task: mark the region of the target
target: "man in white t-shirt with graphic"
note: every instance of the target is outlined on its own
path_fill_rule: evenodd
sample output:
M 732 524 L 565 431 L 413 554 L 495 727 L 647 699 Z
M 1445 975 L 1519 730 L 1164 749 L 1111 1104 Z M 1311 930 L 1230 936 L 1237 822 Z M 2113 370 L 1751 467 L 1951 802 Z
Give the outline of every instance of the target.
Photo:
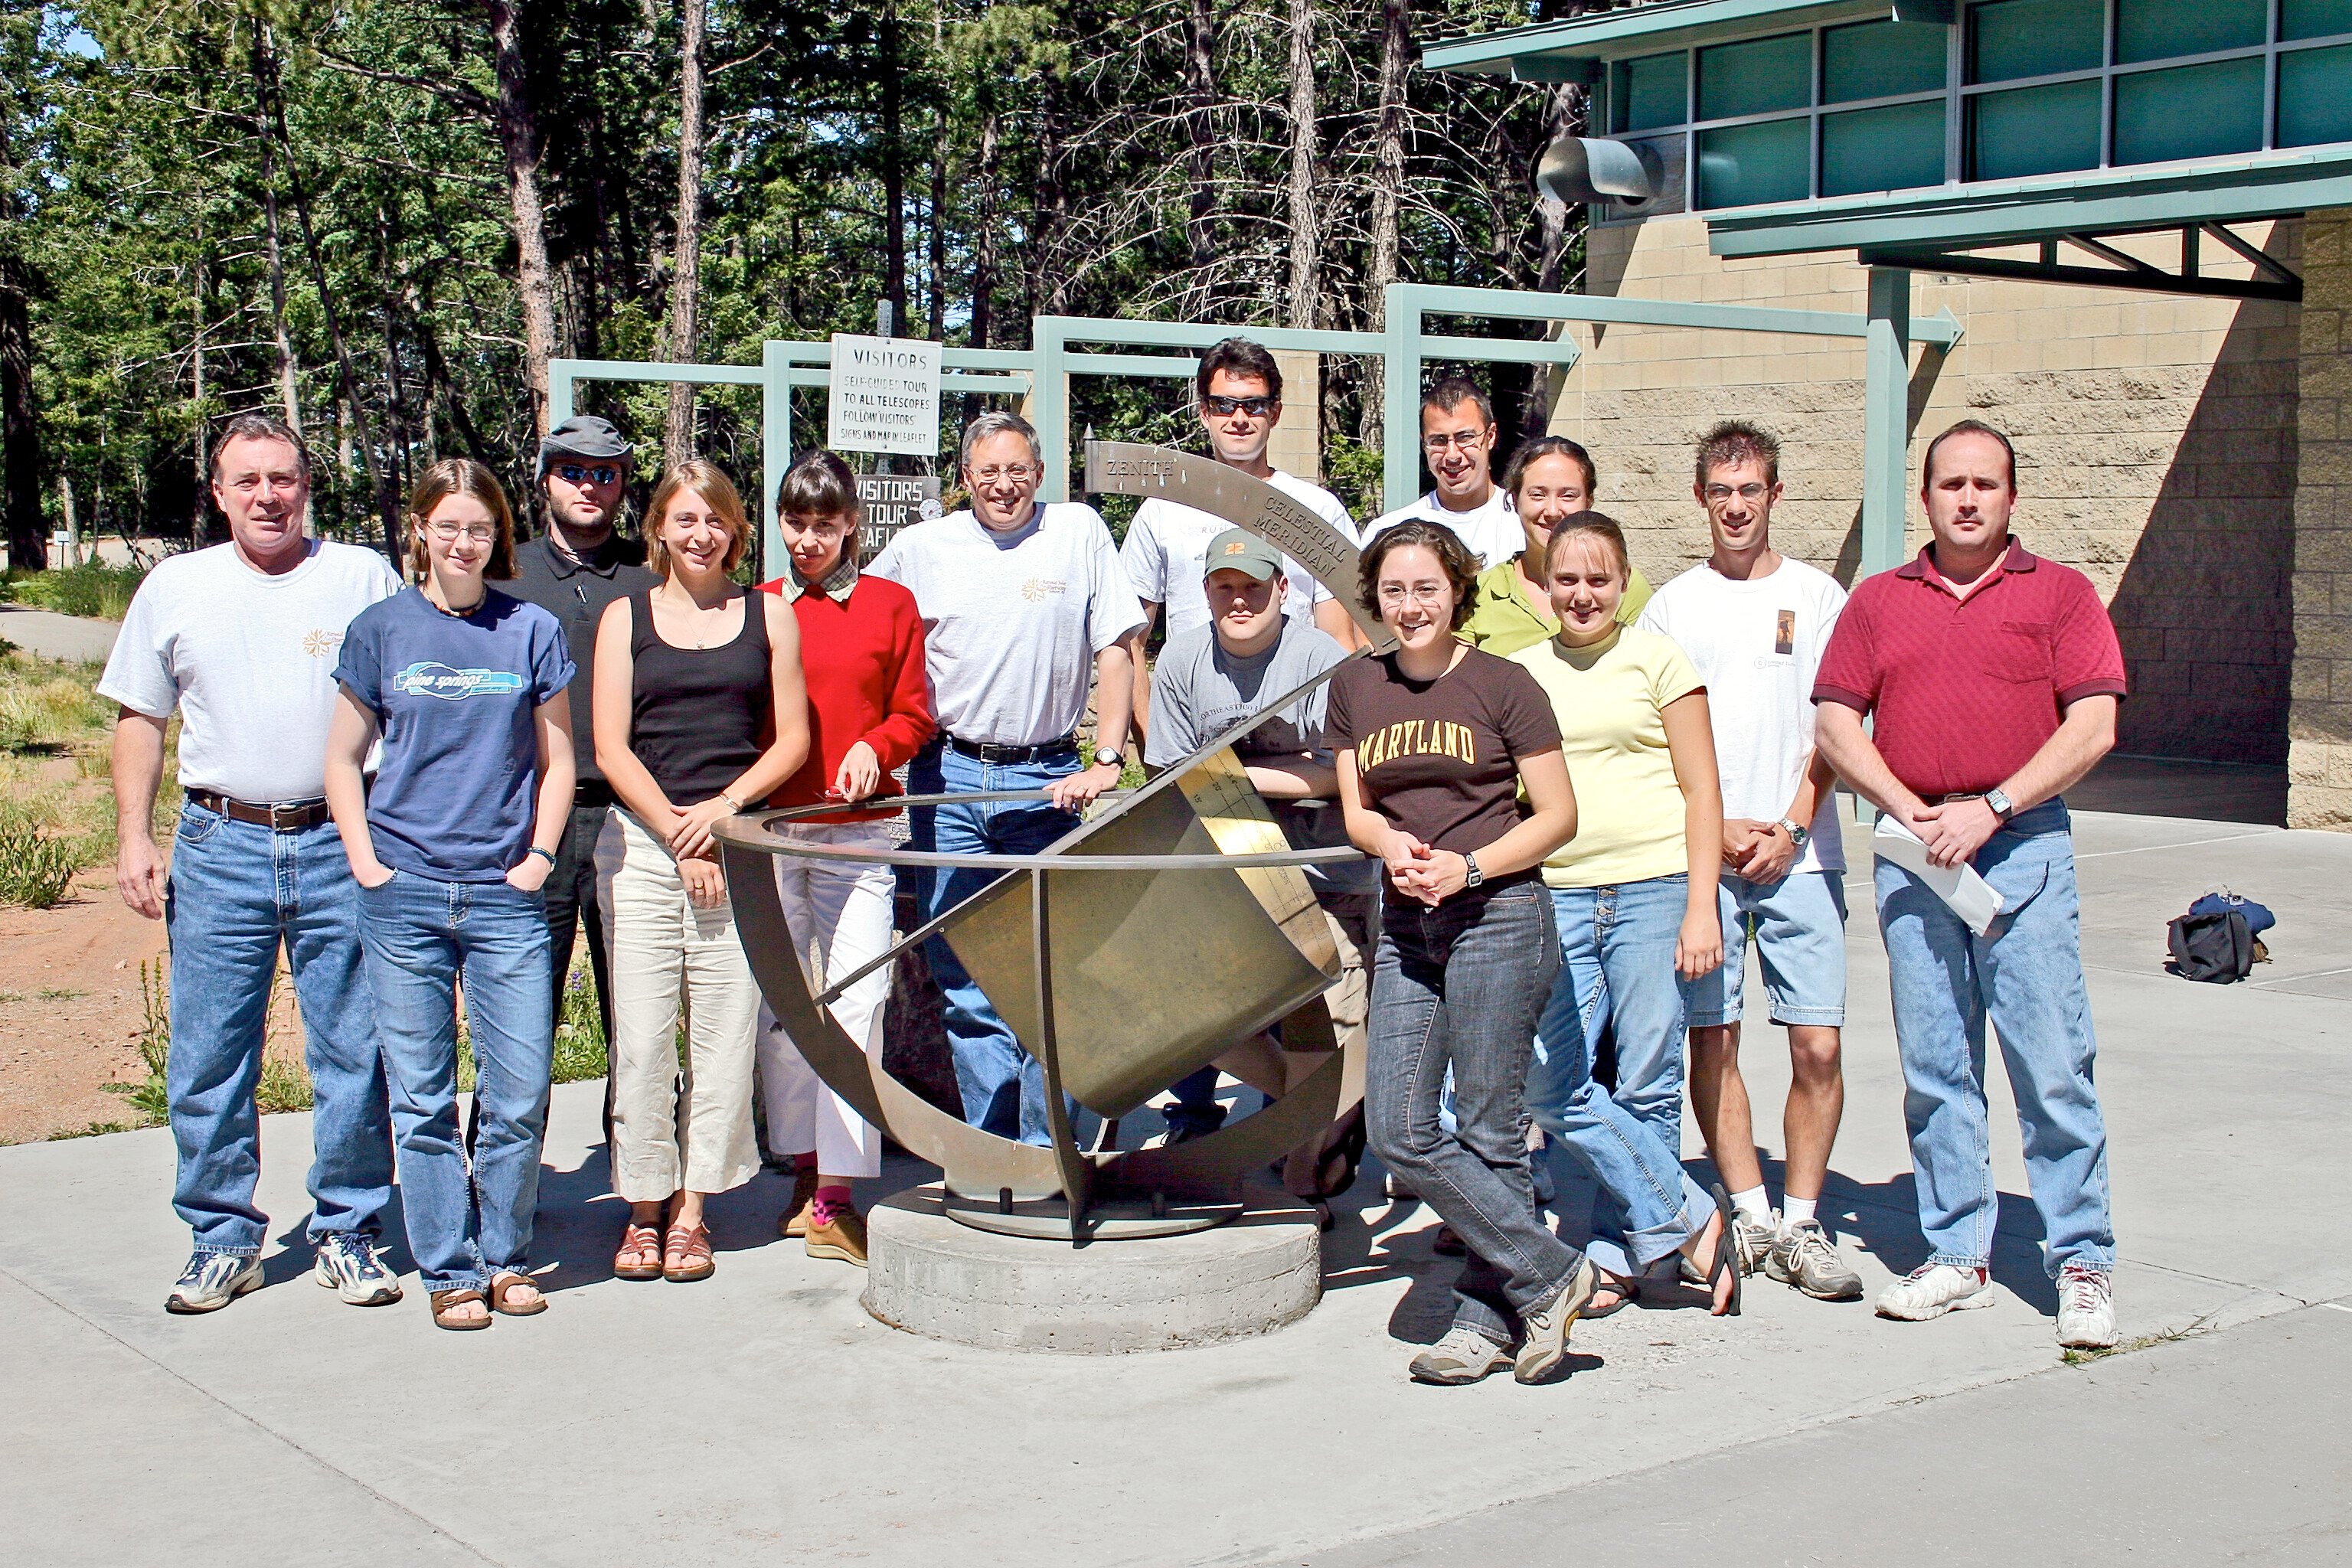
M 1833 578 L 1772 548 L 1769 515 L 1782 493 L 1776 437 L 1754 424 L 1727 420 L 1707 432 L 1698 446 L 1694 489 L 1711 527 L 1712 555 L 1655 593 L 1638 623 L 1679 643 L 1706 684 L 1724 804 L 1724 868 L 1718 892 L 1726 961 L 1691 991 L 1689 1097 L 1712 1157 L 1738 1210 L 1734 1226 L 1742 1262 L 1820 1300 L 1859 1300 L 1863 1284 L 1817 1219 L 1817 1206 L 1843 1109 L 1841 1037 L 1845 994 L 1843 857 L 1832 771 L 1814 748 L 1811 693 L 1820 662 L 1847 597 Z M 1746 952 L 1752 935 L 1769 998 L 1769 1017 L 1788 1031 L 1793 1075 L 1782 1121 L 1786 1149 L 1783 1207 L 1772 1210 L 1755 1148 L 1750 1107 L 1738 1063 Z
M 1473 381 L 1458 376 L 1439 380 L 1424 393 L 1419 415 L 1423 453 L 1436 488 L 1407 506 L 1377 518 L 1363 531 L 1360 542 L 1367 544 L 1385 529 L 1408 521 L 1431 521 L 1448 526 L 1487 567 L 1517 556 L 1526 546 L 1524 531 L 1506 492 L 1493 481 L 1492 461 L 1499 433 L 1489 399 Z
M 1282 414 L 1283 376 L 1272 353 L 1254 340 L 1239 336 L 1223 339 L 1202 353 L 1194 382 L 1199 414 L 1216 460 L 1267 483 L 1323 518 L 1350 544 L 1356 542 L 1354 523 L 1343 504 L 1328 491 L 1274 468 L 1265 454 Z M 1169 639 L 1209 625 L 1212 618 L 1203 587 L 1208 543 L 1233 527 L 1232 521 L 1159 497 L 1144 499 L 1129 523 L 1118 555 L 1144 613 L 1146 638 L 1164 608 Z M 1286 555 L 1281 570 L 1289 584 L 1283 613 L 1293 618 L 1307 618 L 1348 649 L 1363 641 L 1346 608 Z M 1137 658 L 1132 721 L 1139 740 L 1148 731 L 1151 689 L 1149 669 Z
M 909 809 L 910 847 L 926 851 L 1016 855 L 1036 853 L 1076 826 L 1076 813 L 1119 780 L 1133 689 L 1129 643 L 1143 618 L 1102 518 L 1086 504 L 1036 502 L 1045 461 L 1034 427 L 1017 415 L 992 411 L 966 426 L 959 461 L 971 507 L 900 530 L 866 570 L 912 592 L 925 629 L 927 673 L 937 736 L 908 765 L 909 794 L 1045 790 L 1046 801 L 991 801 Z M 944 1021 L 969 1123 L 1040 1145 L 1049 1141 L 1044 1074 L 942 939 L 931 938 L 924 951 L 944 994 Z M 933 918 L 995 879 L 984 868 L 922 871 L 923 918 Z M 1091 678 L 1097 707 L 1095 743 L 1082 759 L 1074 734 L 1085 712 Z
M 358 889 L 324 800 L 323 770 L 338 651 L 352 619 L 403 585 L 382 553 L 305 536 L 310 462 L 297 434 L 275 419 L 249 413 L 231 419 L 213 451 L 212 496 L 229 521 L 230 542 L 163 559 L 134 595 L 97 692 L 120 705 L 112 752 L 121 897 L 139 914 L 166 921 L 171 953 L 168 1105 L 178 1156 L 173 1207 L 194 1233 L 194 1254 L 164 1303 L 170 1312 L 205 1313 L 259 1286 L 268 1218 L 253 1203 L 260 1167 L 257 1105 L 268 1002 L 281 943 L 289 957 L 313 1089 L 310 1239 L 318 1280 L 357 1306 L 398 1300 L 400 1284 L 375 1252 L 395 1176 L 387 1098 L 358 929 Z M 169 720 L 182 714 L 177 773 L 184 793 L 167 877 L 152 826 Z

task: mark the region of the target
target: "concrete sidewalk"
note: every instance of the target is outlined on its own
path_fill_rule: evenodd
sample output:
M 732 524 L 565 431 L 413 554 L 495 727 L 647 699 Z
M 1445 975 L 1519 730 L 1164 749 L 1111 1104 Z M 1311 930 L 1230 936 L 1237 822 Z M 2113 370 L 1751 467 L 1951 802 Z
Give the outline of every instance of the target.
M 37 657 L 79 662 L 102 662 L 109 657 L 121 626 L 115 623 L 0 602 L 0 637 Z
M 2352 1263 L 2330 1222 L 2350 1180 L 2352 837 L 2200 820 L 2084 814 L 2078 821 L 2085 953 L 2101 1037 L 2126 1336 L 2192 1335 L 2082 1369 L 2061 1365 L 2004 1082 L 1994 1082 L 1996 1170 L 2005 1199 L 1995 1309 L 1910 1326 L 1751 1280 L 1745 1318 L 1708 1320 L 1698 1300 L 1578 1328 L 1573 1377 L 1556 1387 L 1420 1388 L 1403 1374 L 1412 1344 L 1443 1330 L 1453 1264 L 1432 1257 L 1427 1211 L 1382 1204 L 1370 1169 L 1326 1249 L 1327 1299 L 1305 1321 L 1271 1338 L 1196 1351 L 1104 1360 L 968 1351 L 883 1329 L 856 1307 L 861 1275 L 772 1240 L 783 1185 L 770 1176 L 714 1202 L 719 1272 L 694 1290 L 609 1279 L 622 1207 L 606 1195 L 595 1084 L 556 1091 L 537 1250 L 554 1310 L 470 1336 L 433 1331 L 419 1296 L 375 1312 L 345 1308 L 304 1279 L 306 1118 L 268 1119 L 262 1203 L 276 1217 L 267 1289 L 207 1319 L 168 1318 L 159 1302 L 186 1248 L 167 1204 L 172 1143 L 163 1131 L 0 1150 L 0 1322 L 13 1373 L 0 1459 L 0 1515 L 28 1562 L 738 1563 L 855 1557 L 881 1564 L 1375 1563 L 1499 1556 L 1516 1545 L 1693 1549 L 1711 1562 L 1883 1560 L 1905 1542 L 1935 1540 L 1937 1561 L 1983 1562 L 1970 1542 L 2090 1557 L 2108 1543 L 2200 1560 L 2237 1525 L 2284 1529 L 2276 1490 L 2133 1458 L 2177 1451 L 2199 1403 L 2105 1396 L 2192 1363 L 2210 1398 L 2260 1406 L 2275 1444 L 2343 1445 L 2317 1414 L 2347 1384 L 2352 1343 L 2324 1302 L 2352 1296 Z M 1855 870 L 1848 1111 L 1824 1210 L 1873 1289 L 1920 1259 L 1880 946 Z M 2246 986 L 2197 986 L 2162 974 L 2163 921 L 2224 881 L 2279 910 L 2269 964 Z M 1747 1054 L 1763 1142 L 1776 1150 L 1786 1054 L 1758 1016 Z M 1801 1489 L 1805 1501 L 1760 1535 L 1718 1500 Z M 2130 1514 L 2064 1507 L 2069 1489 L 2110 1487 L 2123 1467 L 2143 1482 Z M 2042 1535 L 1984 1530 L 1985 1510 L 2036 1509 Z M 2217 1405 L 2200 1450 L 2228 1457 L 2235 1431 Z M 1706 1521 L 1704 1533 L 1640 1533 L 1671 1519 Z M 2314 1506 L 2299 1541 L 2326 1541 L 2327 1509 Z M 887 1171 L 877 1193 L 922 1175 L 909 1161 Z M 1827 1528 L 1867 1513 L 1870 1531 Z

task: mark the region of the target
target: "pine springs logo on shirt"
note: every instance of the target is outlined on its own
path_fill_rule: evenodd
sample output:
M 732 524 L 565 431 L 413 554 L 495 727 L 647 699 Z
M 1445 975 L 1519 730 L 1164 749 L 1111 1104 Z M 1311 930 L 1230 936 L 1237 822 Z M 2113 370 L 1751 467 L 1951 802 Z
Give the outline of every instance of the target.
M 436 661 L 418 661 L 401 670 L 392 683 L 394 689 L 407 694 L 455 700 L 478 695 L 511 695 L 526 689 L 523 676 L 512 672 L 478 668 L 461 670 Z
M 1400 757 L 1418 755 L 1445 755 L 1470 766 L 1478 763 L 1475 733 L 1466 725 L 1446 721 L 1412 720 L 1391 724 L 1368 735 L 1359 746 L 1359 768 L 1364 773 Z

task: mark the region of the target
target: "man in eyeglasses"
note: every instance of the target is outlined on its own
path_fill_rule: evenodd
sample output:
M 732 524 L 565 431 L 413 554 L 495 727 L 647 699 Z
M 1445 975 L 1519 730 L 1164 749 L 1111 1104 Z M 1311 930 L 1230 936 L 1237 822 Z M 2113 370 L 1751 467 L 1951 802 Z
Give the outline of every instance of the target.
M 501 591 L 551 612 L 563 626 L 574 664 L 583 671 L 593 668 L 597 627 L 605 607 L 619 597 L 659 586 L 661 580 L 644 569 L 644 543 L 617 533 L 615 522 L 633 468 L 632 447 L 612 423 L 593 416 L 574 416 L 550 431 L 540 446 L 536 472 L 546 526 L 543 535 L 515 547 L 516 575 Z M 576 770 L 572 816 L 543 888 L 551 935 L 552 978 L 559 1020 L 576 936 L 583 919 L 606 1042 L 613 1038 L 606 936 L 593 855 L 614 795 L 594 760 L 591 680 L 582 678 L 570 686 Z
M 1387 528 L 1414 520 L 1435 521 L 1451 529 L 1487 566 L 1511 558 L 1522 549 L 1522 531 L 1507 495 L 1493 481 L 1491 465 L 1499 433 L 1489 400 L 1473 381 L 1455 375 L 1436 381 L 1424 394 L 1420 412 L 1423 454 L 1436 488 L 1408 506 L 1379 517 L 1363 531 L 1366 543 Z

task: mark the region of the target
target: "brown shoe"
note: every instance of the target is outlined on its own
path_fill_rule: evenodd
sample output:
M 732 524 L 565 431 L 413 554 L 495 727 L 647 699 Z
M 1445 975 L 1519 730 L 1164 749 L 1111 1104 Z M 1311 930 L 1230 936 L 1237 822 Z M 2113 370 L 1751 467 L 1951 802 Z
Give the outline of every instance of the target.
M 804 1237 L 808 1235 L 811 1212 L 819 1180 L 818 1171 L 813 1166 L 797 1170 L 792 1194 L 787 1206 L 779 1215 L 778 1227 L 780 1236 L 787 1238 Z
M 716 1271 L 707 1228 L 701 1226 L 688 1226 L 674 1223 L 668 1228 L 665 1242 L 662 1277 L 669 1282 L 693 1282 L 707 1279 Z
M 854 1209 L 845 1209 L 834 1216 L 830 1222 L 819 1225 L 813 1221 L 806 1234 L 806 1253 L 811 1258 L 845 1261 L 863 1268 L 867 1266 L 867 1240 L 865 1221 Z

